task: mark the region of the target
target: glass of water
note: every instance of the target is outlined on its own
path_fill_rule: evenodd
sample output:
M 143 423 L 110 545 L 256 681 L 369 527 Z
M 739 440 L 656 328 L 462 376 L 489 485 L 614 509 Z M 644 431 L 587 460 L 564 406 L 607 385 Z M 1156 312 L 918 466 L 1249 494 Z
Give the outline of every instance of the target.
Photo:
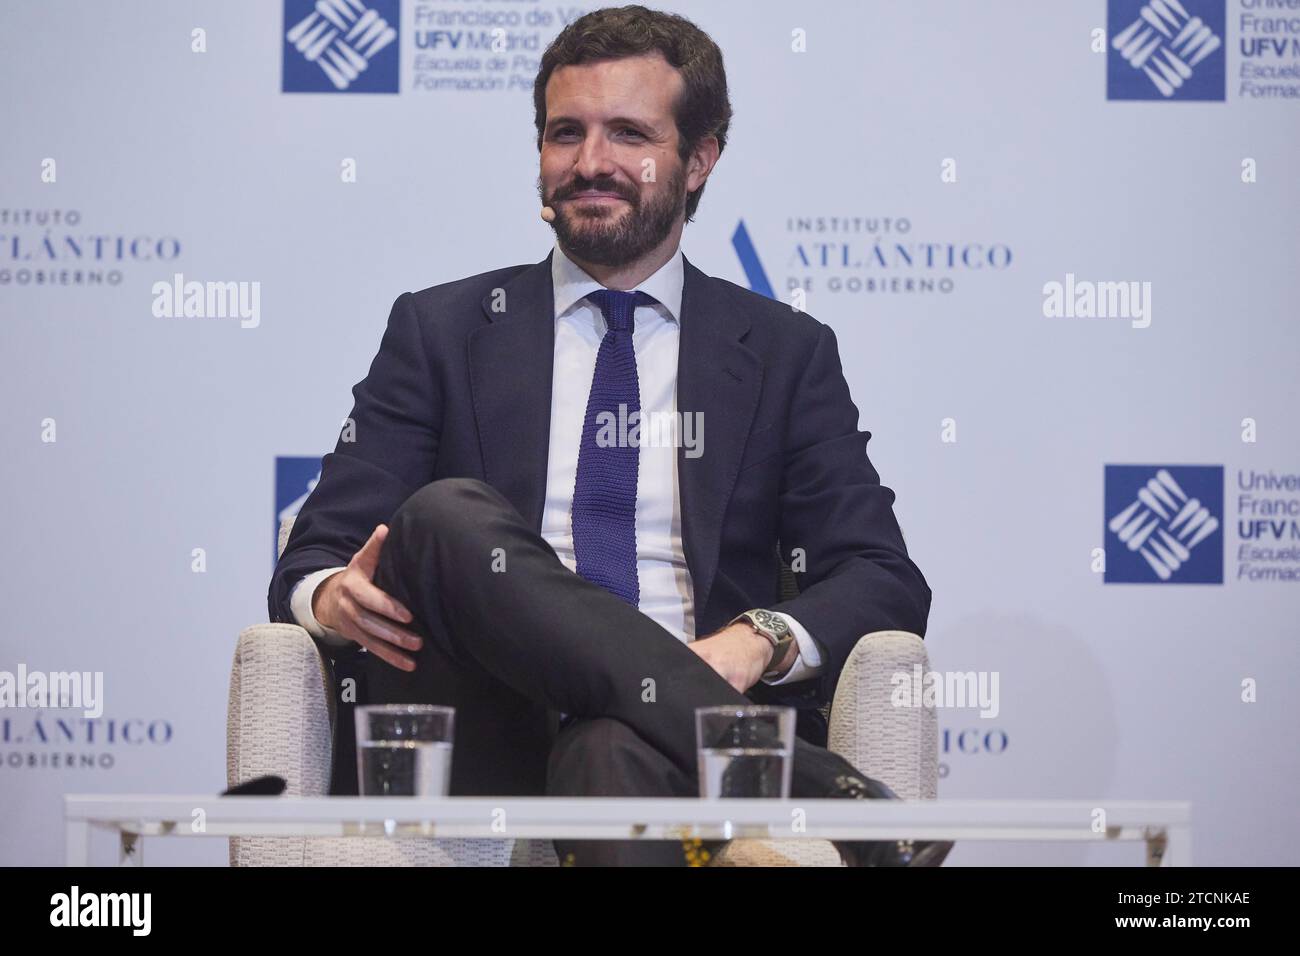
M 696 708 L 696 718 L 700 795 L 705 798 L 788 798 L 790 791 L 796 718 L 794 707 L 757 705 Z
M 448 794 L 453 743 L 454 708 L 435 705 L 391 704 L 387 705 L 360 706 L 354 709 L 360 796 L 444 796 Z

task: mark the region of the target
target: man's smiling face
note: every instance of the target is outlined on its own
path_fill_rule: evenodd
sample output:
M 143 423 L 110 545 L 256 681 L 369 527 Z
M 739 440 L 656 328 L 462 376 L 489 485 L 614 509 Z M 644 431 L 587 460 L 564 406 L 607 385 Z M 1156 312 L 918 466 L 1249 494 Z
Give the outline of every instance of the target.
M 633 261 L 660 245 L 684 220 L 686 194 L 702 185 L 709 171 L 693 156 L 688 163 L 679 159 L 679 138 L 673 108 L 684 87 L 680 74 L 658 53 L 561 67 L 552 74 L 546 88 L 546 120 L 540 158 L 539 192 L 544 204 L 552 206 L 557 214 L 552 226 L 566 252 L 592 263 L 616 267 Z

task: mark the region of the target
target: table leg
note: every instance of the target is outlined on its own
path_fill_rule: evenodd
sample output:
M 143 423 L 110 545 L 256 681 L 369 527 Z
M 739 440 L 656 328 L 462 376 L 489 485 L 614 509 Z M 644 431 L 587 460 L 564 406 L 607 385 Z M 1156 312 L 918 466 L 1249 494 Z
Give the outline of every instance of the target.
M 1143 829 L 1146 858 L 1145 862 L 1147 867 L 1158 867 L 1164 865 L 1168 847 L 1168 831 L 1162 827 L 1148 827 Z

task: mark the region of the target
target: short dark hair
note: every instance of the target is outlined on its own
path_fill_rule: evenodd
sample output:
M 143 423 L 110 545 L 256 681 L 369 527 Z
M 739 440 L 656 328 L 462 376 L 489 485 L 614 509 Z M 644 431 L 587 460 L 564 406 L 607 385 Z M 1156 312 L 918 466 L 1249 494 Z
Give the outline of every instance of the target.
M 546 87 L 553 72 L 559 67 L 606 59 L 616 59 L 659 52 L 669 64 L 679 71 L 684 81 L 684 89 L 673 109 L 679 137 L 679 156 L 684 162 L 699 142 L 710 135 L 717 138 L 720 153 L 725 146 L 732 114 L 721 50 L 708 35 L 682 16 L 651 10 L 639 5 L 594 10 L 571 23 L 553 40 L 544 53 L 534 87 L 535 120 L 538 150 L 542 148 L 546 118 Z M 685 219 L 690 222 L 704 190 L 704 184 L 687 196 Z

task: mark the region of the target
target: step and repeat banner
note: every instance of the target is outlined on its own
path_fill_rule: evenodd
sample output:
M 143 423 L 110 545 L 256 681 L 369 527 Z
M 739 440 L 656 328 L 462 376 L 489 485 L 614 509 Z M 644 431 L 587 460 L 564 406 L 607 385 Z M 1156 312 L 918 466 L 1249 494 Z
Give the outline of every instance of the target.
M 670 4 L 715 37 L 726 58 L 735 123 L 682 248 L 704 271 L 792 303 L 833 327 L 873 457 L 935 598 L 926 641 L 933 671 L 900 681 L 897 693 L 940 706 L 941 797 L 1190 800 L 1197 863 L 1300 863 L 1300 821 L 1293 807 L 1300 719 L 1300 424 L 1297 419 L 1300 90 L 1300 3 L 1287 0 L 934 0 L 802 3 L 702 0 Z M 264 619 L 276 524 L 309 495 L 399 294 L 547 255 L 554 237 L 538 216 L 531 86 L 547 42 L 588 7 L 544 0 L 272 0 L 50 2 L 1 5 L 0 307 L 3 311 L 4 620 L 0 642 L 0 864 L 55 864 L 63 858 L 63 793 L 216 793 L 225 786 L 225 727 L 230 666 L 239 630 Z M 965 843 L 952 863 L 1137 864 L 1137 845 Z M 224 863 L 224 840 L 160 841 L 150 861 Z

